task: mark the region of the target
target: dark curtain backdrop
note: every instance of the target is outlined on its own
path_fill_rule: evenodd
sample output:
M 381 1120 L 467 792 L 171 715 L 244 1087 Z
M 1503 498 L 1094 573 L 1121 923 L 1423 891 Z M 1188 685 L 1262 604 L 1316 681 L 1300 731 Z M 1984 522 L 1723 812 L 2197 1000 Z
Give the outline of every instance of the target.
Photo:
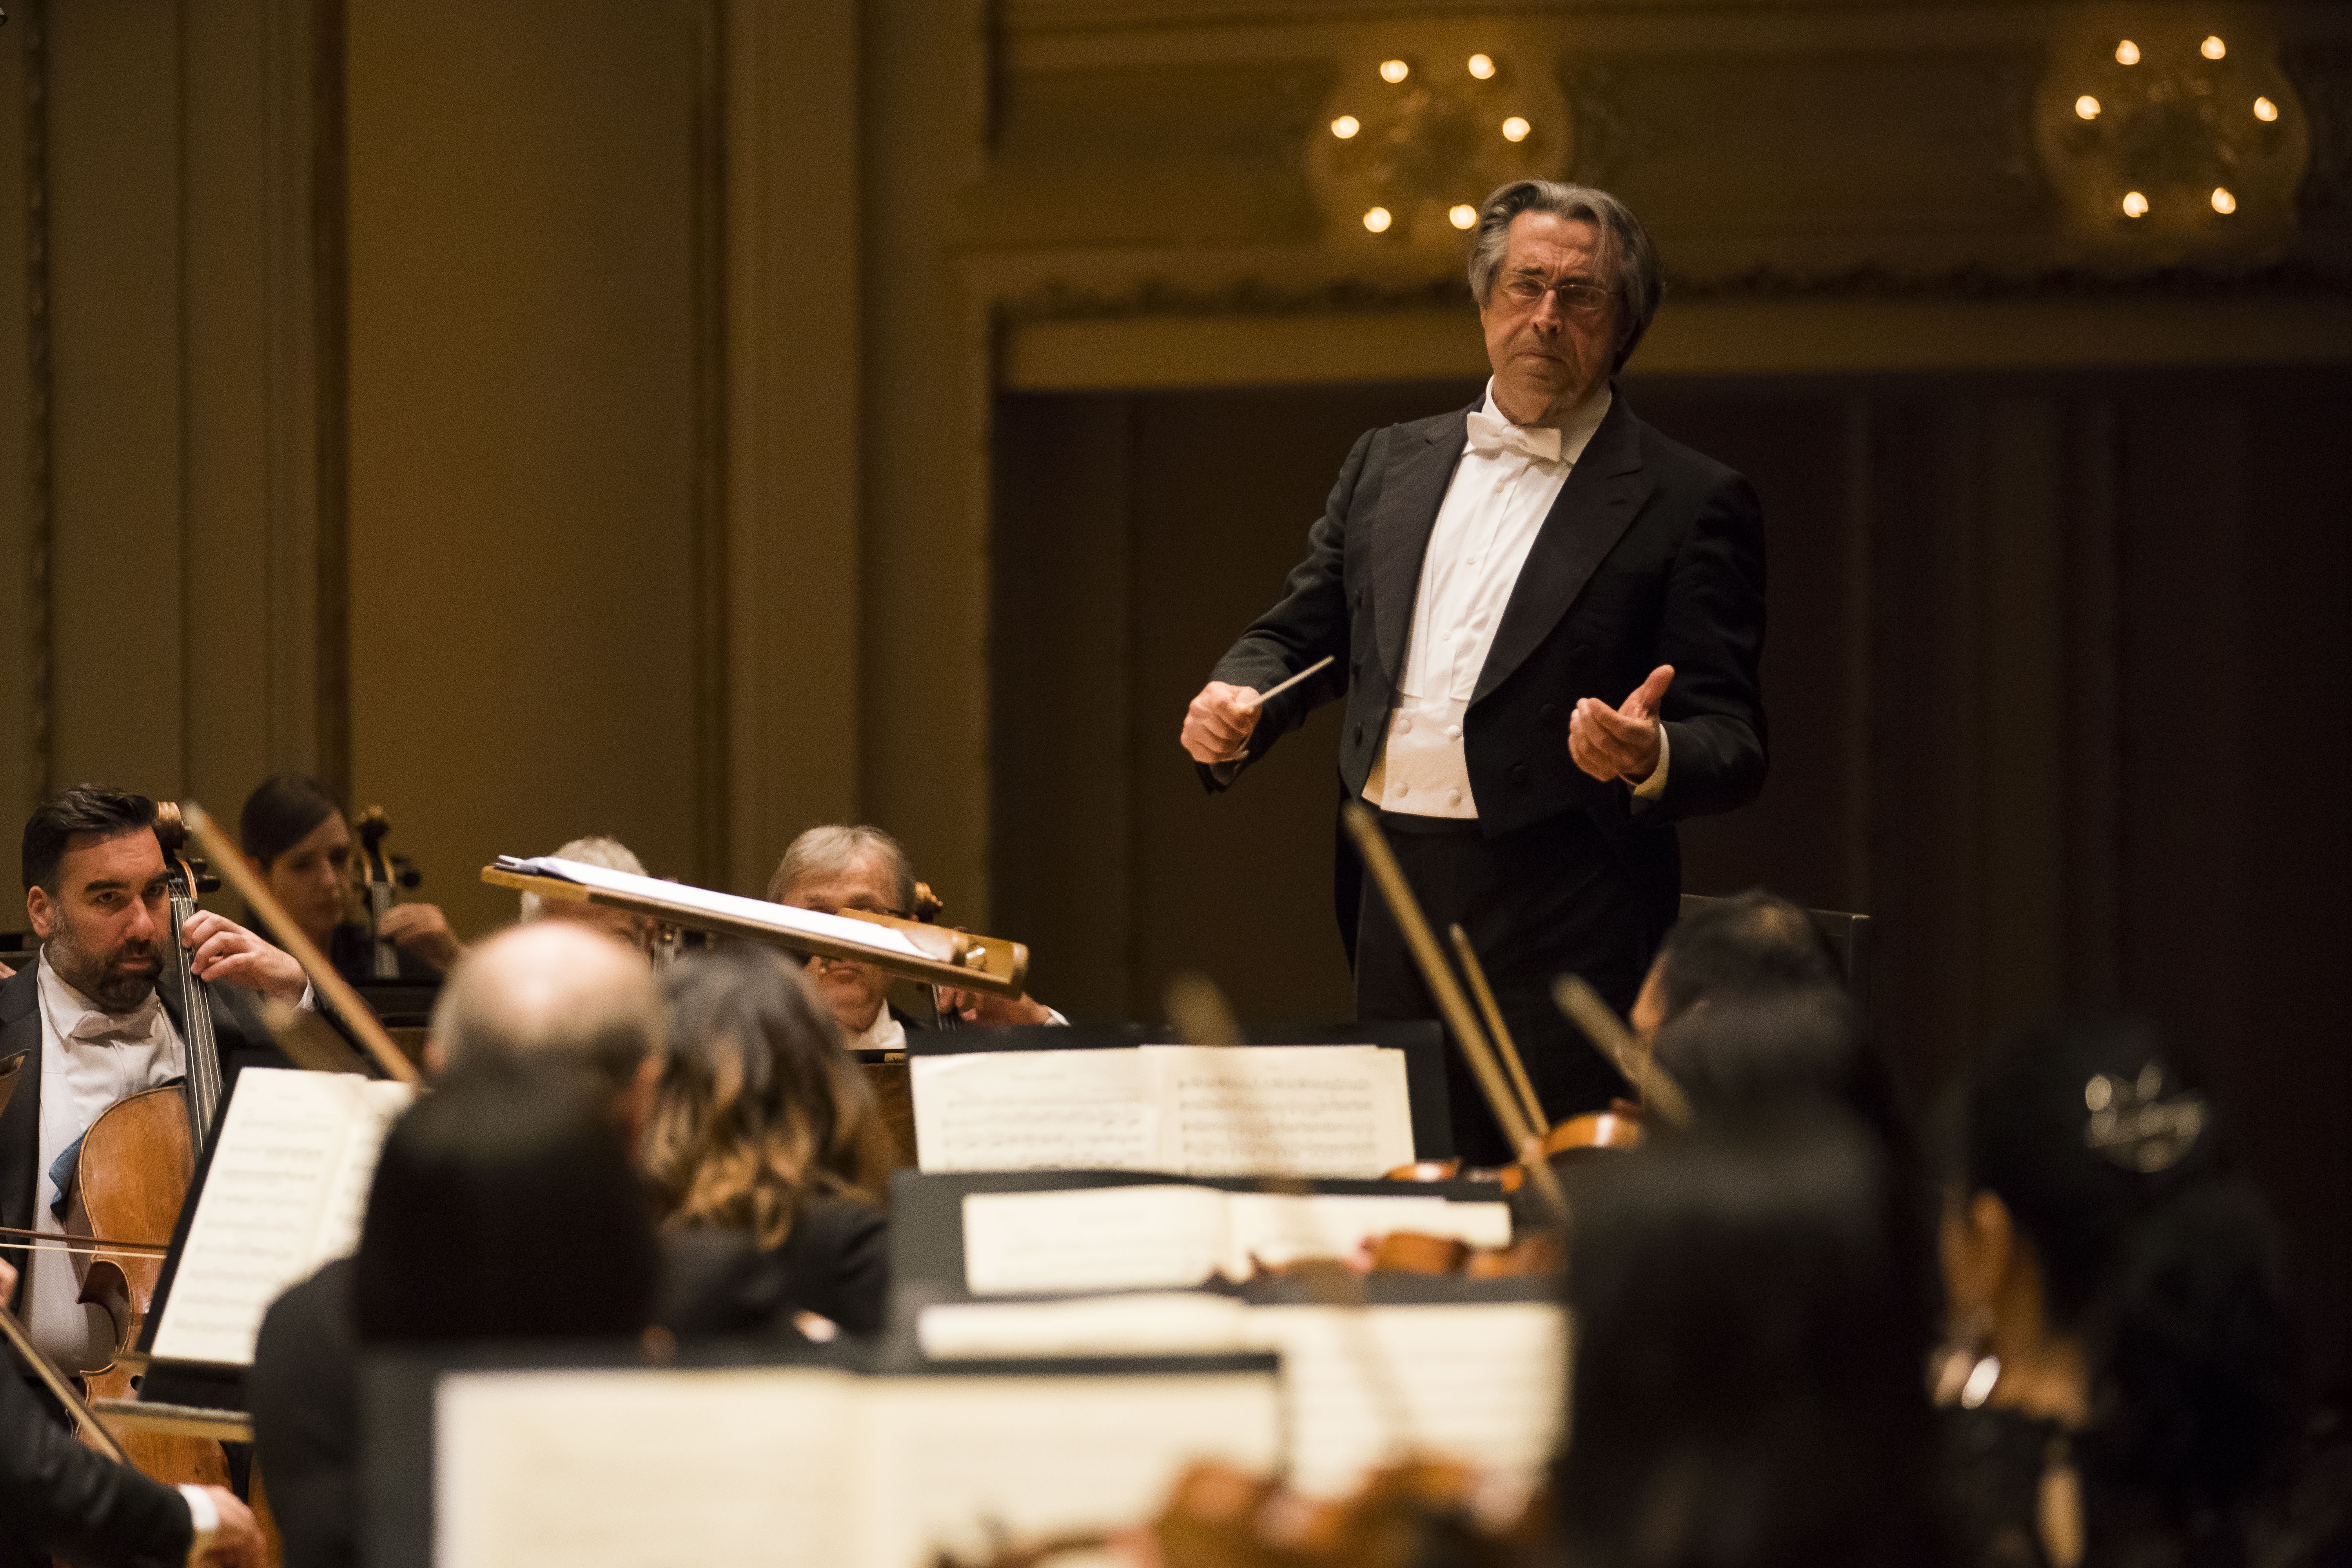
M 2290 1230 L 2319 1374 L 2346 1376 L 2352 1308 L 2352 1064 L 2339 997 L 2352 862 L 2345 781 L 2352 777 L 2352 479 L 2341 446 L 2352 420 L 2352 374 L 2301 371 L 1623 384 L 1643 418 L 1750 476 L 1763 497 L 1771 550 L 1766 685 L 1774 771 L 1756 806 L 1685 828 L 1686 890 L 1721 893 L 1760 883 L 1807 903 L 1874 917 L 1874 1022 L 1921 1101 L 1983 1040 L 2057 1007 L 2123 1005 L 2155 1015 L 2206 1071 Z M 1033 944 L 1036 992 L 1076 1015 L 1155 1018 L 1167 976 L 1189 967 L 1216 978 L 1245 1018 L 1344 1017 L 1349 986 L 1330 911 L 1335 709 L 1328 709 L 1226 797 L 1206 797 L 1175 742 L 1183 707 L 1229 639 L 1275 598 L 1351 441 L 1365 428 L 1468 403 L 1476 382 L 1000 397 L 995 438 L 992 872 L 995 927 Z

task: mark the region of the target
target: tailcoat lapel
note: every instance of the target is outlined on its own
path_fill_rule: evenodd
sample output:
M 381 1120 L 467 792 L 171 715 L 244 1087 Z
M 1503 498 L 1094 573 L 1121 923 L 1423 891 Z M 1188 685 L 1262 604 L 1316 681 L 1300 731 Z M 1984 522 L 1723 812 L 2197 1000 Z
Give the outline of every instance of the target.
M 20 1229 L 32 1227 L 37 1184 L 40 1086 L 43 1049 L 41 1016 L 37 1004 L 37 959 L 0 987 L 0 1064 L 14 1060 L 20 1064 L 8 1104 L 0 1110 L 0 1225 Z M 0 1248 L 12 1255 L 22 1270 L 23 1248 Z
M 1427 543 L 1465 443 L 1468 408 L 1412 426 L 1392 447 L 1373 524 L 1371 573 L 1378 652 L 1391 684 L 1400 678 Z
M 1503 683 L 1551 632 L 1632 521 L 1650 487 L 1641 469 L 1639 427 L 1624 398 L 1619 394 L 1565 482 L 1520 571 L 1471 700 L 1476 703 Z

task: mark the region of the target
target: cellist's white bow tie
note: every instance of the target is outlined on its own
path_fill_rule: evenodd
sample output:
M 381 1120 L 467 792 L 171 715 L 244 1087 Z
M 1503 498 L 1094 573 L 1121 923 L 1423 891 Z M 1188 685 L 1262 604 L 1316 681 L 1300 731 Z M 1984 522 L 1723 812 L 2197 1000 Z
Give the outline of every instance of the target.
M 1562 431 L 1554 427 L 1519 426 L 1479 409 L 1468 415 L 1468 439 L 1471 449 L 1483 456 L 1493 457 L 1514 451 L 1542 461 L 1559 461 L 1562 453 Z
M 143 1044 L 153 1034 L 163 1005 L 160 994 L 152 992 L 145 1001 L 128 1014 L 111 1015 L 92 1007 L 74 1018 L 64 1032 L 69 1039 L 90 1044 Z

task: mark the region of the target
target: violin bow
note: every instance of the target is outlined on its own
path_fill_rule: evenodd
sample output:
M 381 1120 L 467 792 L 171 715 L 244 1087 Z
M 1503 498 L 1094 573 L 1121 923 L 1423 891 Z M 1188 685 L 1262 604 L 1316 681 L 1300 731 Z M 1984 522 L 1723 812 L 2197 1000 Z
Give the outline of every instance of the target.
M 1553 995 L 1556 1005 L 1586 1034 L 1599 1051 L 1635 1087 L 1643 1105 L 1655 1110 L 1663 1121 L 1678 1128 L 1690 1126 L 1692 1112 L 1687 1096 L 1676 1080 L 1660 1065 L 1599 994 L 1579 975 L 1566 974 L 1554 980 Z
M 1519 1096 L 1529 1124 L 1538 1141 L 1549 1136 L 1551 1130 L 1480 963 L 1463 926 L 1457 922 L 1449 925 L 1449 934 L 1465 976 L 1492 1034 L 1493 1041 Z
M 115 1241 L 108 1238 L 79 1236 L 62 1232 L 49 1232 L 0 1226 L 0 1247 L 42 1249 L 95 1256 L 140 1257 L 167 1257 L 170 1249 L 167 1245 Z
M 204 845 L 208 858 L 303 970 L 319 996 L 328 1002 L 352 1029 L 377 1067 L 390 1079 L 411 1084 L 422 1083 L 422 1075 L 393 1041 L 374 1014 L 334 969 L 247 864 L 240 849 L 195 802 L 181 802 L 182 816 L 188 829 Z
M 1568 1211 L 1564 1192 L 1519 1108 L 1477 1018 L 1438 944 L 1411 888 L 1370 810 L 1353 799 L 1343 806 L 1343 820 L 1407 942 L 1447 1025 L 1462 1047 L 1487 1103 L 1514 1147 L 1521 1152 L 1528 1174 L 1556 1215 L 1565 1221 Z

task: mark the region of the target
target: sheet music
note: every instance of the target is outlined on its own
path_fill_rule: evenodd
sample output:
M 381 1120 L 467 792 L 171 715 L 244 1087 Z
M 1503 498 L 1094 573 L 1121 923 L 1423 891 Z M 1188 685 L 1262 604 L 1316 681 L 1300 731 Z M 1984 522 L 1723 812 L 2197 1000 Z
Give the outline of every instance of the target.
M 1214 1189 L 1171 1184 L 1076 1190 L 967 1194 L 962 1202 L 967 1287 L 976 1295 L 1191 1288 L 1234 1266 L 1226 1194 Z
M 1219 1189 L 1172 1184 L 967 1194 L 962 1203 L 966 1287 L 976 1295 L 1184 1289 L 1218 1277 L 1245 1279 L 1262 1265 L 1284 1267 L 1306 1258 L 1349 1259 L 1368 1240 L 1397 1230 L 1458 1238 L 1481 1246 L 1507 1247 L 1512 1238 L 1508 1205 L 1494 1202 L 1454 1203 L 1435 1194 L 1230 1194 Z
M 1496 1479 L 1498 1504 L 1516 1508 L 1531 1492 L 1565 1430 L 1568 1321 L 1563 1308 L 1543 1301 L 1359 1306 L 1252 1305 L 1222 1295 L 1143 1294 L 1058 1301 L 942 1303 L 923 1308 L 917 1323 L 924 1352 L 936 1360 L 1266 1351 L 1282 1356 L 1282 1398 L 1293 1485 L 1313 1497 L 1338 1497 L 1355 1490 L 1372 1469 L 1412 1454 L 1436 1455 L 1477 1465 Z
M 1148 1517 L 1192 1460 L 1209 1458 L 1263 1471 L 1278 1458 L 1279 1423 L 1275 1379 L 1260 1373 L 867 1379 L 830 1369 L 762 1368 L 690 1371 L 622 1370 L 453 1373 L 436 1389 L 435 1562 L 441 1568 L 704 1568 L 712 1563 L 761 1563 L 782 1568 L 921 1568 L 940 1545 L 985 1553 L 996 1530 L 1027 1537 L 1127 1524 Z
M 541 876 L 763 926 L 782 934 L 813 935 L 914 958 L 932 958 L 899 929 L 614 870 L 552 857 L 523 858 L 501 856 L 497 862 L 502 868 L 526 875 Z
M 1138 1049 L 1122 1048 L 912 1055 L 908 1065 L 920 1167 L 924 1172 L 1064 1170 L 1165 1170 L 1160 1158 L 1160 1114 L 1153 1100 L 1146 1059 Z
M 1376 1177 L 1414 1158 L 1403 1052 L 1368 1046 L 1145 1047 L 918 1055 L 910 1059 L 910 1076 L 920 1168 L 927 1173 L 1061 1170 L 1149 1171 L 1188 1175 Z
M 842 1505 L 856 1478 L 847 1442 L 859 1390 L 852 1374 L 826 1368 L 758 1368 L 695 1371 L 613 1370 L 454 1374 L 436 1389 L 435 1563 L 438 1568 L 701 1568 L 713 1564 L 758 1563 L 782 1568 L 837 1568 L 858 1563 L 859 1510 Z
M 1364 1307 L 1273 1306 L 1253 1308 L 1248 1321 L 1255 1348 L 1276 1350 L 1282 1357 L 1285 1415 L 1291 1440 L 1290 1483 L 1308 1496 L 1339 1497 L 1357 1489 L 1368 1470 L 1413 1453 L 1442 1456 L 1480 1467 L 1523 1499 L 1534 1489 L 1564 1429 L 1568 1328 L 1565 1309 L 1542 1301 Z
M 1235 1298 L 1195 1291 L 1157 1291 L 1076 1298 L 1051 1301 L 934 1303 L 920 1309 L 916 1330 L 923 1353 L 934 1361 L 1233 1353 L 1252 1348 L 1246 1324 L 1247 1304 Z
M 1157 1095 L 1171 1118 L 1172 1169 L 1187 1174 L 1375 1178 L 1414 1159 L 1403 1053 L 1365 1046 L 1226 1047 L 1148 1046 L 1140 1048 L 1155 1074 Z
M 355 1247 L 365 1197 L 386 1127 L 415 1096 L 413 1086 L 342 1075 L 249 1068 L 238 1077 L 152 1347 L 155 1358 L 247 1366 L 266 1309 L 285 1288 Z

